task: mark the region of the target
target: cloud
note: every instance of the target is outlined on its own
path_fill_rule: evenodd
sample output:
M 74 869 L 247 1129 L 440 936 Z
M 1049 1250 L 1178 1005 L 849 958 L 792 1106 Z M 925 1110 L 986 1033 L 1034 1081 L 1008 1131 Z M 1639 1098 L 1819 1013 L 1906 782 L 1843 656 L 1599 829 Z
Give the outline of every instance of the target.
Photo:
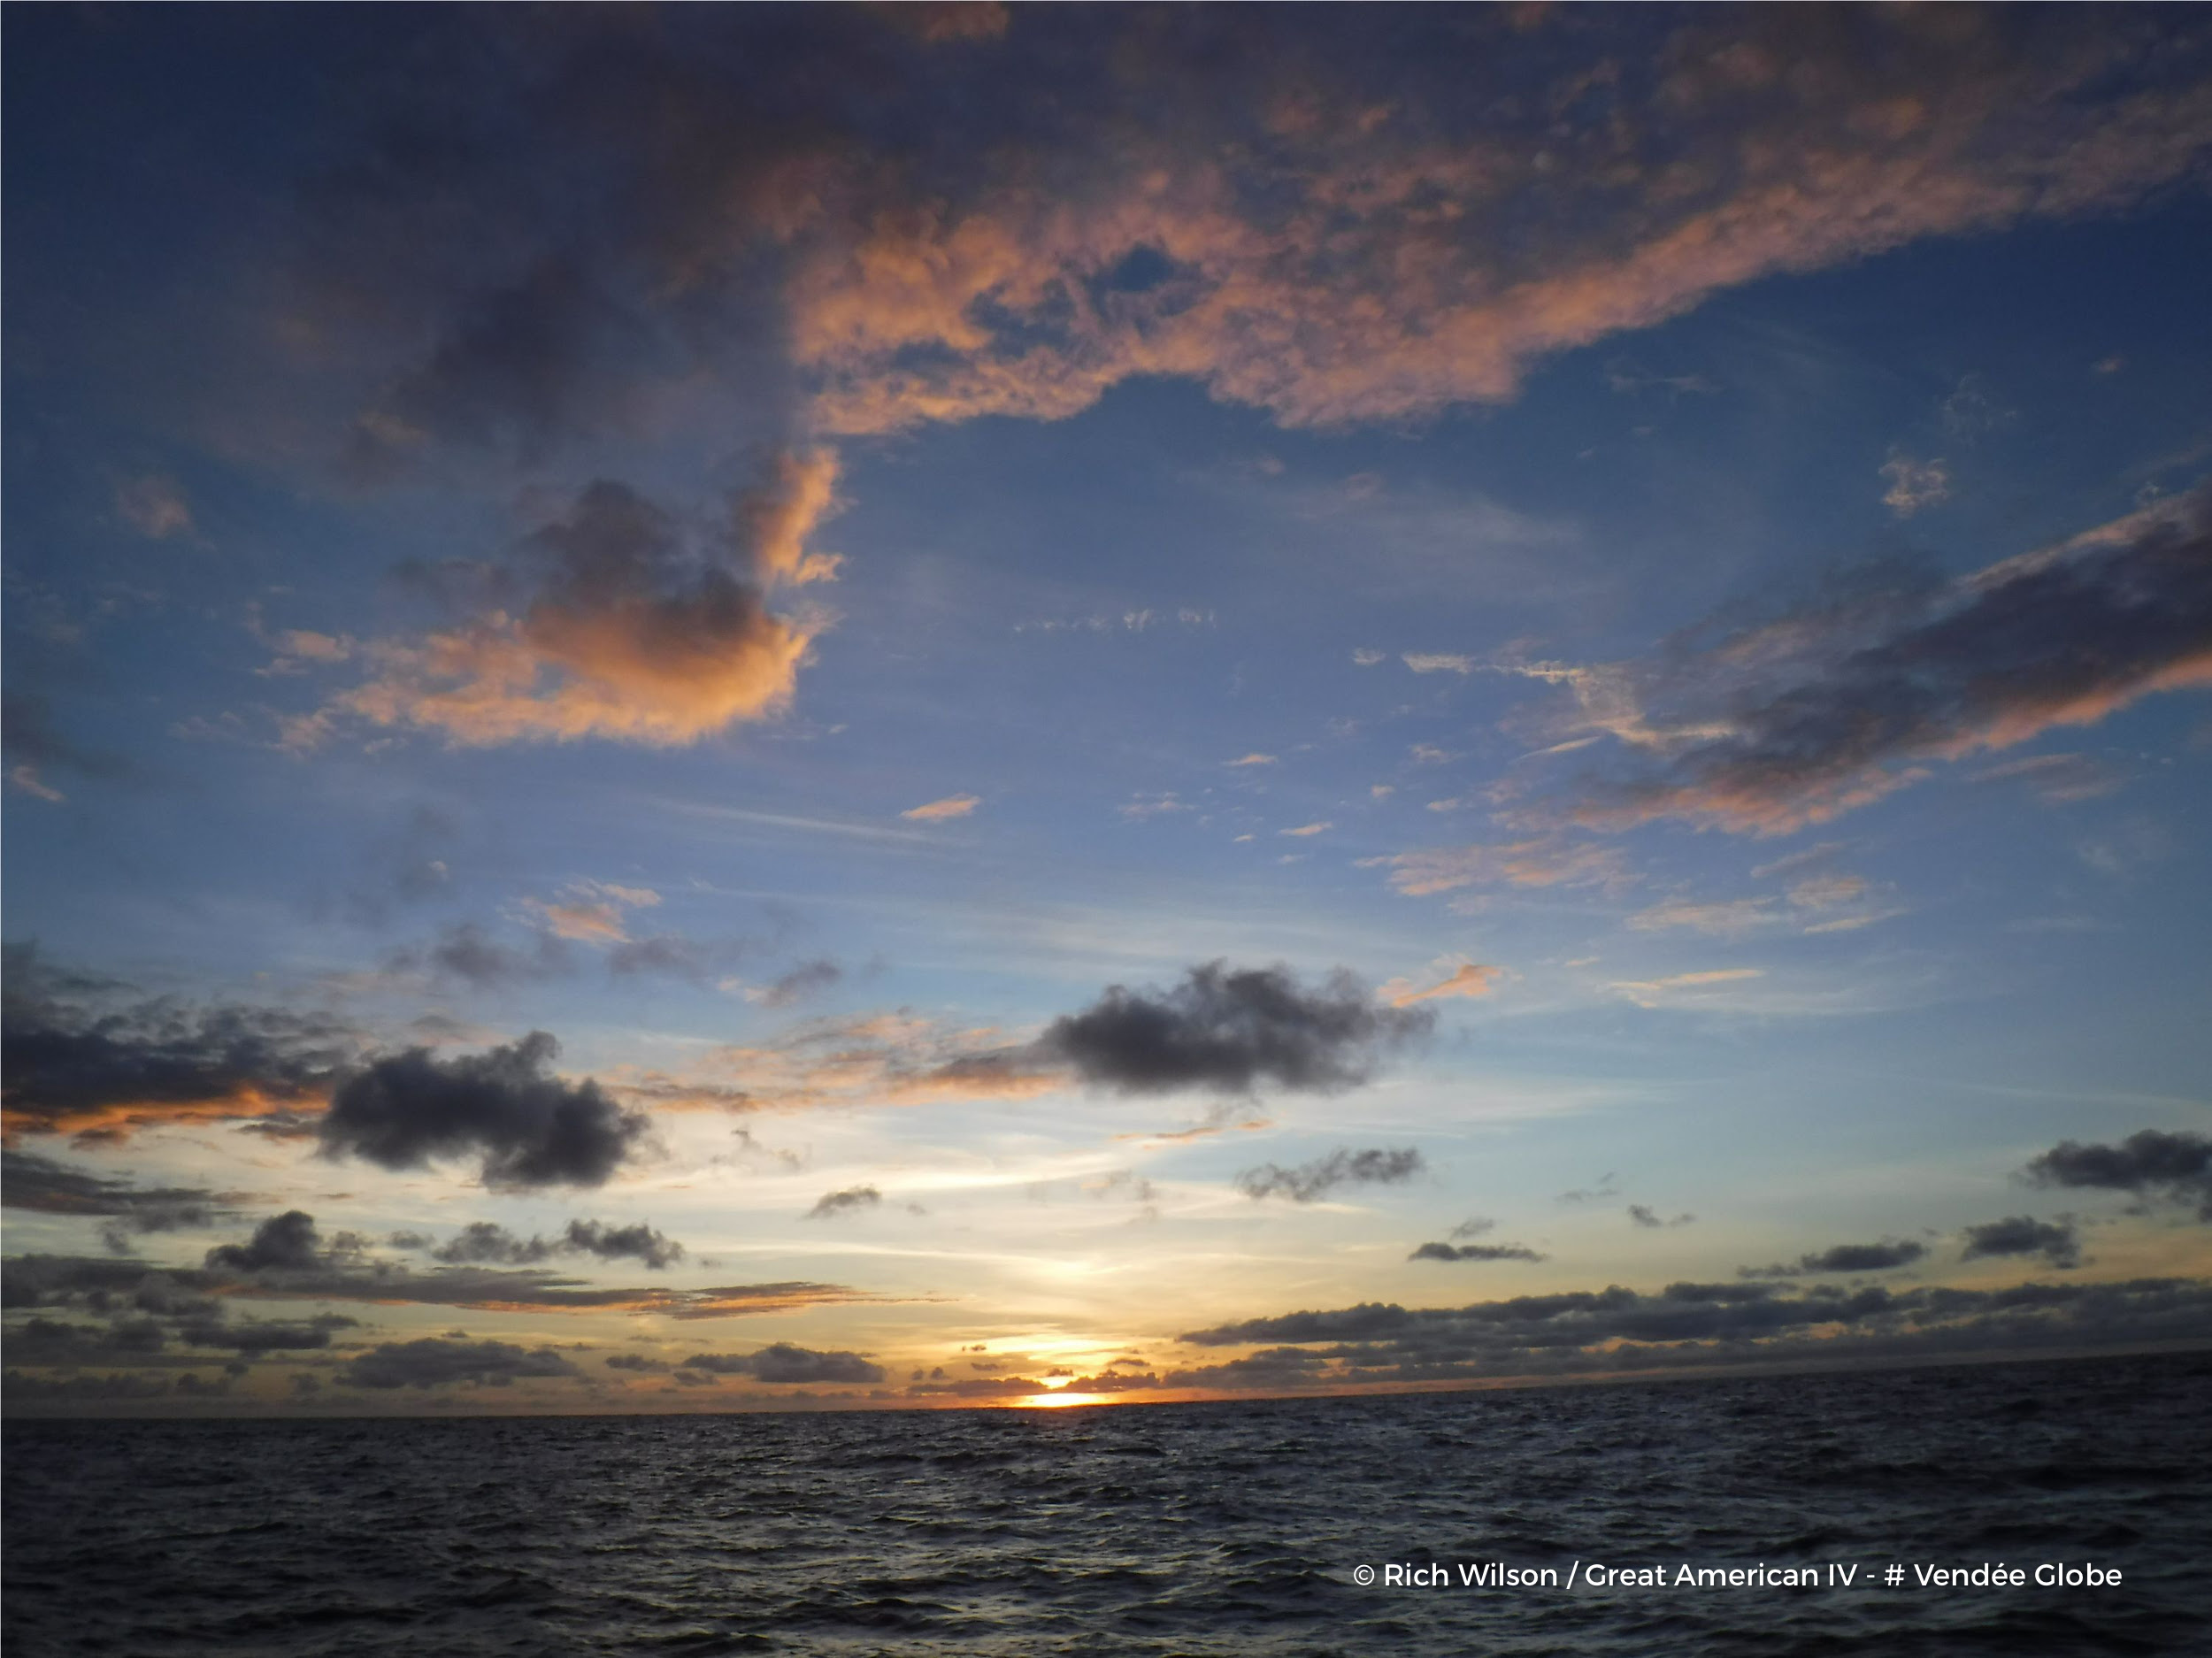
M 873 1186 L 858 1186 L 825 1194 L 802 1218 L 826 1219 L 878 1207 L 883 1202 L 880 1192 Z
M 1739 936 L 1777 920 L 1771 898 L 1756 898 L 1702 903 L 1676 898 L 1628 917 L 1626 924 L 1632 930 L 1647 931 L 1683 927 L 1718 936 Z
M 2080 1240 L 2072 1222 L 2046 1223 L 2023 1215 L 1965 1228 L 1962 1235 L 1965 1241 L 1963 1258 L 1970 1260 L 1985 1257 L 2039 1254 L 2051 1266 L 2069 1270 L 2080 1264 Z
M 132 767 L 119 756 L 86 749 L 61 736 L 54 728 L 50 704 L 44 696 L 12 691 L 0 701 L 0 752 L 4 752 L 10 782 L 21 790 L 50 803 L 62 802 L 67 795 L 44 780 L 48 773 L 64 771 L 89 779 L 103 780 L 129 777 Z
M 385 1391 L 408 1387 L 425 1390 L 465 1383 L 478 1386 L 506 1387 L 518 1379 L 581 1379 L 582 1372 L 549 1346 L 531 1349 L 496 1340 L 461 1341 L 432 1338 L 401 1343 L 383 1343 L 353 1359 L 340 1373 L 340 1380 L 349 1386 Z
M 526 460 L 566 433 L 610 429 L 712 377 L 746 387 L 793 427 L 835 435 L 995 416 L 1065 418 L 1133 377 L 1175 376 L 1302 427 L 1423 417 L 1460 403 L 1501 403 L 1544 357 L 1670 319 L 1740 283 L 1844 264 L 1917 241 L 2118 208 L 2201 165 L 2204 81 L 2189 19 L 2158 16 L 2132 32 L 2074 11 L 1932 19 L 1908 11 L 1595 15 L 1569 28 L 1525 29 L 1511 12 L 1426 17 L 1377 35 L 1336 14 L 1038 17 L 1008 30 L 981 8 L 892 8 L 892 27 L 856 28 L 844 14 L 771 29 L 744 13 L 710 14 L 650 36 L 592 19 L 533 44 L 526 72 L 475 75 L 465 88 L 414 88 L 405 143 L 387 135 L 332 173 L 303 216 L 301 326 L 319 341 L 373 334 L 394 353 L 357 422 L 365 460 L 391 464 L 435 444 L 511 448 Z M 491 58 L 466 14 L 443 23 L 455 54 Z M 873 86 L 864 113 L 803 89 Z M 524 211 L 560 189 L 564 213 Z M 991 102 L 1010 83 L 1034 96 Z
M 1312 837 L 1326 832 L 1333 826 L 1329 821 L 1315 821 L 1299 826 L 1282 829 L 1278 832 L 1279 835 L 1300 838 Z
M 1417 675 L 1448 672 L 1464 676 L 1472 673 L 1475 665 L 1472 658 L 1467 656 L 1439 653 L 1402 653 L 1401 661 Z
M 1885 1240 L 1879 1243 L 1839 1245 L 1800 1257 L 1796 1269 L 1808 1273 L 1868 1272 L 1891 1270 L 1919 1262 L 1927 1253 L 1925 1246 L 1914 1240 Z
M 768 1043 L 715 1049 L 687 1077 L 656 1073 L 610 1078 L 610 1086 L 624 1095 L 664 1109 L 803 1109 L 829 1104 L 915 1105 L 952 1101 L 1028 1098 L 1068 1084 L 1066 1063 L 986 1026 L 952 1025 L 901 1010 L 808 1018 Z
M 150 539 L 163 540 L 177 534 L 191 534 L 196 526 L 188 500 L 174 478 L 150 473 L 117 483 L 114 493 L 115 510 L 131 527 Z
M 681 1361 L 677 1368 L 712 1375 L 748 1375 L 764 1384 L 780 1385 L 838 1383 L 868 1384 L 887 1380 L 886 1370 L 859 1354 L 848 1351 L 815 1351 L 780 1341 L 749 1355 L 698 1354 Z
M 629 941 L 625 911 L 634 909 L 658 907 L 663 900 L 652 890 L 587 880 L 570 883 L 563 891 L 557 903 L 525 898 L 524 908 L 537 917 L 541 925 L 560 939 L 592 944 L 617 944 Z
M 1881 499 L 1898 518 L 1909 518 L 1924 509 L 1940 503 L 1949 497 L 1949 473 L 1947 463 L 1939 457 L 1923 463 L 1894 449 L 1879 471 L 1889 486 Z
M 1594 1187 L 1573 1189 L 1558 1194 L 1555 1201 L 1565 1203 L 1579 1204 L 1612 1198 L 1618 1195 L 1616 1173 L 1609 1171 L 1601 1177 Z
M 765 985 L 747 987 L 743 993 L 747 1001 L 770 1008 L 785 1008 L 836 985 L 843 977 L 843 970 L 834 962 L 823 958 L 802 963 Z
M 2032 1183 L 2050 1186 L 2124 1191 L 2175 1202 L 2197 1204 L 2199 1219 L 2212 1221 L 2212 1139 L 2194 1133 L 2143 1130 L 2115 1146 L 2066 1140 L 2033 1159 L 2022 1173 Z
M 704 986 L 720 962 L 740 952 L 741 946 L 705 942 L 672 933 L 626 940 L 607 948 L 604 958 L 609 973 L 618 978 L 654 974 L 682 979 Z
M 1271 1354 L 1309 1349 L 1277 1371 L 1284 1386 L 1338 1386 L 1368 1382 L 1466 1379 L 1518 1375 L 1567 1375 L 1811 1360 L 1832 1362 L 2203 1340 L 2212 1331 L 2212 1281 L 2184 1278 L 2144 1278 L 2105 1285 L 2026 1283 L 1993 1290 L 1816 1286 L 1793 1293 L 1764 1283 L 1674 1283 L 1655 1294 L 1612 1286 L 1425 1309 L 1371 1302 L 1339 1309 L 1246 1319 L 1186 1333 L 1178 1339 L 1203 1347 L 1266 1344 Z
M 446 928 L 426 949 L 402 951 L 392 957 L 387 967 L 398 973 L 424 968 L 482 989 L 541 982 L 567 976 L 575 971 L 575 962 L 559 938 L 549 933 L 538 934 L 529 950 L 519 950 L 495 940 L 476 923 L 463 923 Z
M 1389 867 L 1393 887 L 1409 896 L 1424 896 L 1471 886 L 1501 884 L 1540 888 L 1552 887 L 1619 888 L 1633 882 L 1618 848 L 1586 843 L 1563 842 L 1552 837 L 1539 837 L 1509 843 L 1421 849 L 1363 861 L 1363 866 Z
M 1271 765 L 1279 764 L 1277 756 L 1254 751 L 1238 759 L 1225 763 L 1230 768 L 1248 768 Z
M 1365 1148 L 1354 1151 L 1341 1149 L 1293 1169 L 1270 1163 L 1241 1172 L 1235 1178 L 1239 1189 L 1255 1201 L 1279 1194 L 1300 1204 L 1318 1201 L 1343 1186 L 1406 1184 L 1427 1170 L 1424 1157 L 1416 1148 Z
M 1785 833 L 1829 820 L 1912 785 L 1941 764 L 2017 746 L 2056 727 L 2092 725 L 2152 694 L 2212 687 L 2212 487 L 2203 487 L 2057 543 L 1948 580 L 1889 567 L 1862 572 L 1795 613 L 1709 636 L 1692 633 L 1647 661 L 1544 672 L 1573 691 L 1578 708 L 1555 726 L 1562 733 L 1596 729 L 1616 737 L 1639 769 L 1626 777 L 1581 779 L 1566 799 L 1515 807 L 1516 821 L 1566 821 L 1608 831 L 1665 818 L 1762 836 Z
M 998 0 L 891 0 L 867 7 L 873 16 L 888 27 L 911 35 L 919 41 L 932 46 L 987 41 L 1004 35 L 1010 23 L 1010 12 Z
M 537 1250 L 496 1228 L 464 1232 L 458 1255 L 475 1255 L 472 1263 L 443 1265 L 426 1273 L 371 1254 L 368 1240 L 343 1232 L 326 1240 L 309 1215 L 295 1210 L 264 1220 L 244 1242 L 216 1246 L 198 1268 L 166 1267 L 142 1260 L 61 1255 L 13 1255 L 0 1263 L 0 1303 L 7 1307 L 81 1308 L 104 1312 L 127 1309 L 173 1317 L 205 1317 L 230 1298 L 427 1305 L 496 1311 L 651 1313 L 687 1320 L 768 1314 L 878 1299 L 844 1286 L 796 1281 L 675 1289 L 660 1286 L 597 1287 L 553 1271 L 487 1267 L 480 1260 L 530 1258 Z M 611 1228 L 586 1221 L 543 1249 L 598 1254 L 603 1258 L 672 1259 L 672 1246 L 649 1227 Z M 430 1240 L 397 1233 L 398 1247 L 420 1248 Z
M 1688 972 L 1647 980 L 1615 981 L 1608 986 L 1642 1008 L 1654 1009 L 1677 1004 L 1686 992 L 1694 1005 L 1698 994 L 1719 985 L 1740 982 L 1764 977 L 1763 969 L 1726 969 Z
M 1332 1092 L 1363 1082 L 1388 1052 L 1428 1032 L 1433 1021 L 1427 1009 L 1378 1009 L 1348 973 L 1340 971 L 1319 986 L 1308 988 L 1287 968 L 1233 969 L 1216 962 L 1192 968 L 1172 990 L 1133 992 L 1114 985 L 1089 1009 L 1055 1019 L 1035 1044 L 1035 1052 L 1068 1063 L 1083 1081 L 1132 1094 L 1202 1087 L 1226 1093 L 1248 1091 L 1263 1080 L 1294 1091 Z
M 902 812 L 900 817 L 909 819 L 931 822 L 941 821 L 969 816 L 982 803 L 980 797 L 972 794 L 957 794 L 933 801 Z
M 797 672 L 823 621 L 771 614 L 759 582 L 819 580 L 833 567 L 796 549 L 826 501 L 813 470 L 775 463 L 773 482 L 741 496 L 733 510 L 734 539 L 687 534 L 676 520 L 626 485 L 601 480 L 580 492 L 569 511 L 528 537 L 511 560 L 484 573 L 483 585 L 509 602 L 482 609 L 459 626 L 418 638 L 374 641 L 362 648 L 374 674 L 297 728 L 296 745 L 314 746 L 341 716 L 435 731 L 458 747 L 597 737 L 659 746 L 688 745 L 738 722 L 764 720 L 781 711 L 795 695 Z
M 1686 1213 L 1679 1214 L 1671 1218 L 1663 1218 L 1647 1205 L 1632 1203 L 1626 1207 L 1626 1215 L 1638 1228 L 1655 1229 L 1665 1227 L 1677 1227 L 1694 1223 L 1696 1217 Z
M 312 1215 L 293 1209 L 262 1222 L 246 1244 L 218 1246 L 207 1252 L 206 1263 L 209 1268 L 249 1274 L 270 1270 L 309 1270 L 323 1264 L 326 1259 Z
M 0 1206 L 43 1213 L 101 1218 L 104 1240 L 118 1254 L 127 1251 L 130 1234 L 148 1234 L 207 1226 L 235 1214 L 240 1194 L 221 1194 L 199 1187 L 150 1188 L 79 1170 L 36 1155 L 11 1149 L 0 1151 Z
M 662 1270 L 685 1256 L 685 1247 L 643 1222 L 624 1226 L 610 1226 L 595 1220 L 574 1219 L 555 1240 L 534 1236 L 526 1240 L 493 1222 L 472 1222 L 446 1244 L 431 1250 L 432 1259 L 450 1264 L 534 1264 L 563 1253 L 584 1253 L 606 1260 L 634 1258 L 649 1270 Z
M 1419 1246 L 1408 1257 L 1409 1261 L 1427 1260 L 1443 1262 L 1489 1262 L 1506 1261 L 1540 1262 L 1549 1257 L 1519 1244 L 1480 1245 L 1455 1245 L 1447 1242 L 1428 1242 Z
M 591 1079 L 569 1084 L 549 1071 L 559 1044 L 547 1032 L 534 1032 L 516 1044 L 442 1061 L 419 1047 L 373 1063 L 344 1078 L 315 1129 L 327 1156 L 357 1155 L 388 1170 L 420 1169 L 434 1159 L 472 1155 L 480 1158 L 480 1177 L 493 1189 L 518 1189 L 555 1185 L 601 1186 L 635 1152 L 649 1126 L 645 1116 L 619 1108 Z
M 1974 782 L 2022 781 L 2047 804 L 2070 804 L 2109 794 L 2120 788 L 2125 780 L 2122 774 L 2089 756 L 2076 753 L 2034 756 L 1985 768 L 1971 774 Z
M 1504 973 L 1503 968 L 1461 961 L 1440 981 L 1422 987 L 1403 978 L 1394 978 L 1379 988 L 1378 994 L 1394 1008 L 1403 1008 L 1428 1001 L 1486 996 Z
M 282 1117 L 317 1101 L 359 1044 L 356 1033 L 333 1017 L 226 1004 L 193 1008 L 169 1000 L 126 1000 L 129 986 L 50 967 L 29 944 L 6 945 L 4 983 L 0 985 L 0 1062 L 6 1132 L 116 1138 L 152 1124 Z

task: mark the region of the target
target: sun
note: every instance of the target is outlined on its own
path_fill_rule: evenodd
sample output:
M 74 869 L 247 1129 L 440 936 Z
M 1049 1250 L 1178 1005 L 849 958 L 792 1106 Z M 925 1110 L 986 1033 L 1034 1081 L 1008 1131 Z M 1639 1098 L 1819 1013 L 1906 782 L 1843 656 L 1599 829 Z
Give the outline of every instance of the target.
M 1055 1409 L 1070 1407 L 1115 1404 L 1120 1402 L 1118 1395 L 1108 1393 L 1070 1392 L 1055 1392 L 1025 1396 L 1011 1401 L 1018 1409 Z

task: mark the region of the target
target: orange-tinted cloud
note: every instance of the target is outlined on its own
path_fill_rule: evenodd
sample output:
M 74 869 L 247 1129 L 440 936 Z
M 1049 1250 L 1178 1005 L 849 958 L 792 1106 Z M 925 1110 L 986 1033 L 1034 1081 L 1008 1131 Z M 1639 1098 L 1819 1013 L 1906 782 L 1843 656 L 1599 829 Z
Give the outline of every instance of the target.
M 941 821 L 969 816 L 982 803 L 980 798 L 972 794 L 959 794 L 935 800 L 903 811 L 899 815 L 907 819 L 928 822 Z
M 733 548 L 699 547 L 670 517 L 623 485 L 600 481 L 582 492 L 567 515 L 535 533 L 501 574 L 535 587 L 520 610 L 490 607 L 459 626 L 364 646 L 374 676 L 297 727 L 293 746 L 310 747 L 327 739 L 341 714 L 383 725 L 433 729 L 460 747 L 597 737 L 660 746 L 687 745 L 735 724 L 772 718 L 791 702 L 800 666 L 826 618 L 779 616 L 766 608 L 766 586 L 806 584 L 833 578 L 837 560 L 806 549 L 806 540 L 833 503 L 834 462 L 824 451 L 776 456 L 767 483 L 739 495 L 733 508 Z M 759 586 L 730 567 L 741 558 Z
M 807 223 L 795 238 L 792 348 L 819 381 L 815 416 L 828 430 L 861 433 L 992 414 L 1062 418 L 1133 375 L 1181 375 L 1302 426 L 1388 419 L 1509 397 L 1539 357 L 1680 315 L 1718 290 L 1776 272 L 1816 269 L 1914 242 L 2122 203 L 2199 165 L 2212 128 L 2200 84 L 2165 84 L 2104 100 L 2084 93 L 2126 52 L 2111 35 L 2024 29 L 2001 18 L 1806 12 L 1698 18 L 1624 54 L 1554 65 L 1552 84 L 1517 88 L 1528 113 L 1470 122 L 1458 101 L 1481 96 L 1480 53 L 1448 82 L 1401 65 L 1386 84 L 1361 81 L 1362 55 L 1291 27 L 1239 42 L 1241 73 L 1203 73 L 1167 60 L 1134 83 L 1192 106 L 1174 119 L 1117 100 L 1071 110 L 1059 147 L 1015 147 L 961 196 L 899 196 L 864 176 L 847 184 L 858 211 Z
M 1427 895 L 1475 885 L 1499 883 L 1528 887 L 1617 887 L 1632 882 L 1618 849 L 1586 843 L 1574 843 L 1541 836 L 1506 844 L 1427 848 L 1362 861 L 1363 865 L 1389 867 L 1393 886 L 1408 895 Z
M 1381 986 L 1377 994 L 1394 1007 L 1403 1008 L 1425 1001 L 1482 997 L 1491 993 L 1505 970 L 1495 966 L 1479 964 L 1462 961 L 1440 981 L 1421 986 L 1404 978 L 1394 979 Z

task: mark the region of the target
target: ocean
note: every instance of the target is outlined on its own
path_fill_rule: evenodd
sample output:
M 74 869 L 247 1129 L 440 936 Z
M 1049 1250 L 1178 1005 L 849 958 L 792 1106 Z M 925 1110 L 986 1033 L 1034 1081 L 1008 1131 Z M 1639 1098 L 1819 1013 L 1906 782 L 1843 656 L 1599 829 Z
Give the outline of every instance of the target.
M 228 1658 L 588 1654 L 1514 1655 L 2071 1654 L 2212 1654 L 2212 1354 L 1366 1397 L 1088 1409 L 673 1416 L 9 1423 L 4 1432 L 4 1643 L 12 1658 L 225 1654 Z

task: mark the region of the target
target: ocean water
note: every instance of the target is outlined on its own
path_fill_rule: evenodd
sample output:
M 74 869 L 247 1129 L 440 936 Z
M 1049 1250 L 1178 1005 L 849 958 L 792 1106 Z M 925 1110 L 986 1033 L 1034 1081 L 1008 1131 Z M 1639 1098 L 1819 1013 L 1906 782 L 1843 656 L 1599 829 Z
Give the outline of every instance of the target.
M 4 1436 L 4 1645 L 10 1655 L 708 1654 L 2212 1654 L 2212 1354 L 1389 1397 L 1076 1409 L 667 1417 L 10 1424 Z M 2116 1570 L 2116 1585 L 1923 1586 L 1920 1568 Z M 1678 1584 L 1678 1569 L 1747 1569 L 1816 1566 L 1819 1585 Z M 1533 1585 L 1463 1585 L 1456 1568 L 1494 1563 L 1540 1575 Z M 1591 1565 L 1661 1572 L 1663 1582 L 1587 1581 Z M 1446 1569 L 1435 1585 L 1386 1581 L 1390 1566 Z

